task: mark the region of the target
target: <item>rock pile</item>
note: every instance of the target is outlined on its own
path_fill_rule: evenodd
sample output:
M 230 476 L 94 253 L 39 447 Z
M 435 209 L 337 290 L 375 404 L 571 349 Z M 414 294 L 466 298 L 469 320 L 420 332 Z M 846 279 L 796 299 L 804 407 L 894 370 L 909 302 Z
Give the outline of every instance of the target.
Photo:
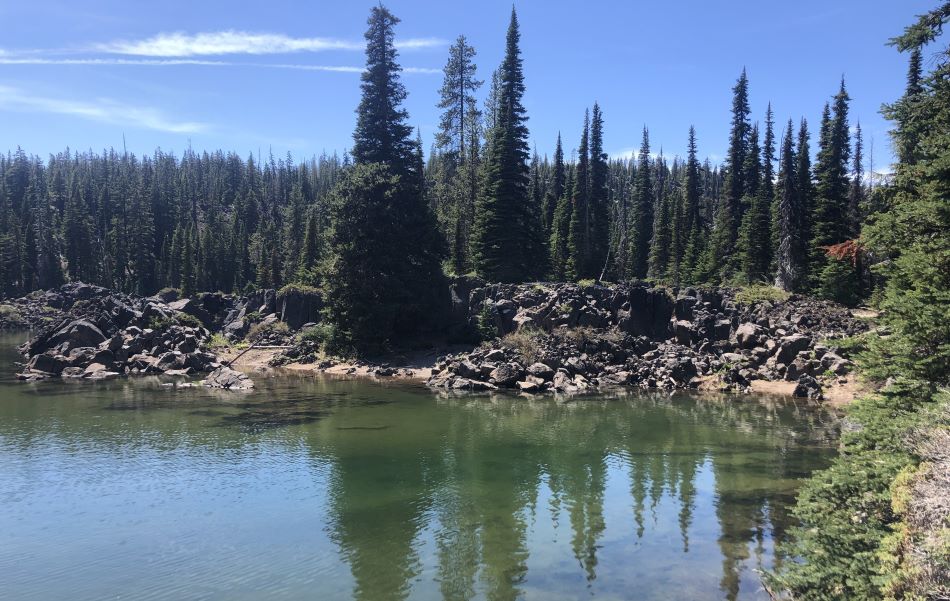
M 583 287 L 571 284 L 523 286 L 503 285 L 472 289 L 468 294 L 470 324 L 495 339 L 472 352 L 441 358 L 428 383 L 430 387 L 458 390 L 487 390 L 509 388 L 527 392 L 587 393 L 606 386 L 633 386 L 672 389 L 696 387 L 715 375 L 724 387 L 747 391 L 753 379 L 798 381 L 797 394 L 820 399 L 821 389 L 816 377 L 829 374 L 840 377 L 850 370 L 851 362 L 826 341 L 867 330 L 867 325 L 833 303 L 792 296 L 789 300 L 737 303 L 734 291 L 683 289 L 675 298 L 670 291 L 638 284 Z
M 218 366 L 216 356 L 200 348 L 210 337 L 210 332 L 190 313 L 177 309 L 157 298 L 137 298 L 86 285 L 68 285 L 57 293 L 64 298 L 65 317 L 42 330 L 21 348 L 28 360 L 19 378 L 25 380 L 38 380 L 53 376 L 69 378 L 108 379 L 127 374 L 151 374 L 186 375 L 208 371 Z

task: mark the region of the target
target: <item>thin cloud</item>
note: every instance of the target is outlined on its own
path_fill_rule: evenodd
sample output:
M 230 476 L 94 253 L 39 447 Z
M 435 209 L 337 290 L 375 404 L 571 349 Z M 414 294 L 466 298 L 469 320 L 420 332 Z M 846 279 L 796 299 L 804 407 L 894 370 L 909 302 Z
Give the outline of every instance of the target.
M 92 66 L 153 66 L 157 67 L 178 66 L 244 67 L 298 70 L 349 73 L 363 73 L 365 67 L 342 65 L 322 65 L 287 63 L 238 62 L 230 61 L 195 59 L 136 59 L 114 58 L 62 58 L 6 57 L 0 54 L 0 65 L 39 65 Z M 406 67 L 402 70 L 408 74 L 439 74 L 444 72 L 440 69 L 417 67 Z
M 32 95 L 14 87 L 0 86 L 0 109 L 22 112 L 34 112 L 72 116 L 88 120 L 118 125 L 136 127 L 172 133 L 185 134 L 202 133 L 211 128 L 206 123 L 171 120 L 159 111 L 151 107 L 139 107 L 125 104 L 109 99 L 100 99 L 93 103 Z
M 362 41 L 343 40 L 332 38 L 296 38 L 282 34 L 262 33 L 228 30 L 216 32 L 206 32 L 190 35 L 182 32 L 162 33 L 143 40 L 124 40 L 93 45 L 92 49 L 101 53 L 154 57 L 216 56 L 235 54 L 262 55 L 328 51 L 335 50 L 360 51 L 366 47 Z M 398 48 L 408 50 L 422 49 L 446 45 L 445 41 L 434 38 L 415 38 L 395 42 Z
M 99 58 L 39 58 L 7 57 L 0 53 L 0 65 L 63 65 L 112 66 L 116 65 L 143 66 L 169 66 L 188 65 L 211 66 L 229 66 L 238 64 L 222 61 L 218 61 L 191 59 L 165 59 L 159 60 L 137 59 Z

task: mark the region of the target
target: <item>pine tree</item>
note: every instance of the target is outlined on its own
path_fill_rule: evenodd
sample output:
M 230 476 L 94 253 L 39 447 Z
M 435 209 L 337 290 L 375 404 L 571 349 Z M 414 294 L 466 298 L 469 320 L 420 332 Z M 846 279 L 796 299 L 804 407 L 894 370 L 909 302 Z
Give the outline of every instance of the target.
M 691 282 L 695 281 L 693 275 L 701 248 L 701 242 L 700 237 L 703 225 L 701 221 L 700 208 L 701 185 L 697 152 L 695 128 L 691 126 L 689 131 L 687 160 L 683 185 L 683 208 L 681 212 L 681 219 L 677 226 L 677 238 L 680 242 L 674 250 L 677 254 L 677 268 L 675 280 L 678 284 L 681 278 Z
M 853 160 L 851 174 L 851 183 L 849 191 L 846 218 L 848 238 L 855 239 L 859 237 L 863 219 L 862 215 L 865 203 L 865 193 L 863 163 L 863 138 L 860 123 L 855 125 Z
M 578 159 L 575 169 L 574 188 L 572 192 L 571 215 L 569 230 L 568 261 L 565 273 L 569 279 L 579 279 L 591 277 L 587 269 L 590 249 L 589 228 L 589 186 L 590 182 L 589 143 L 590 124 L 589 113 L 585 111 L 584 125 L 578 152 Z
M 758 126 L 753 126 L 750 140 L 746 174 L 749 207 L 743 218 L 740 246 L 742 251 L 741 262 L 742 271 L 747 282 L 752 283 L 760 281 L 768 275 L 771 260 L 770 251 L 771 238 L 770 229 L 772 184 L 771 179 L 771 167 L 765 168 L 765 162 L 771 162 L 770 152 L 763 148 L 763 164 L 759 163 Z M 771 127 L 768 127 L 766 139 L 771 143 Z
M 830 260 L 826 255 L 827 247 L 846 241 L 848 231 L 847 220 L 848 192 L 849 188 L 848 163 L 850 151 L 848 115 L 848 98 L 843 78 L 839 91 L 834 100 L 833 116 L 827 105 L 824 112 L 816 171 L 816 199 L 812 218 L 811 263 L 812 275 L 816 277 L 815 286 L 820 288 L 820 281 L 838 277 L 840 270 L 836 268 L 826 272 L 825 268 Z M 824 289 L 832 289 L 826 285 Z
M 804 213 L 798 188 L 799 182 L 796 172 L 796 158 L 793 146 L 793 126 L 790 118 L 782 140 L 777 192 L 778 204 L 776 226 L 777 236 L 781 243 L 777 246 L 776 259 L 777 268 L 775 286 L 787 291 L 794 291 L 798 289 L 804 271 L 806 244 L 803 219 Z
M 540 266 L 529 264 L 531 256 L 525 253 L 525 241 L 531 239 L 531 229 L 540 229 L 539 215 L 533 211 L 528 200 L 527 180 L 528 172 L 527 164 L 528 154 L 526 116 L 522 102 L 524 82 L 519 45 L 520 36 L 517 17 L 513 7 L 507 35 L 505 57 L 499 70 L 498 96 L 493 125 L 490 129 L 483 185 L 475 210 L 475 224 L 473 230 L 473 247 L 476 270 L 483 276 L 494 281 L 513 282 L 522 281 L 538 274 Z
M 805 287 L 811 280 L 812 266 L 810 250 L 810 246 L 812 235 L 812 222 L 814 203 L 814 188 L 811 164 L 810 137 L 807 120 L 802 118 L 800 122 L 796 147 L 796 163 L 795 168 L 796 184 L 795 188 L 798 195 L 801 219 L 801 235 L 803 254 L 802 267 L 797 282 L 799 288 Z
M 574 171 L 569 169 L 564 188 L 558 200 L 552 222 L 552 229 L 550 243 L 551 258 L 550 262 L 552 275 L 555 280 L 563 280 L 568 278 L 567 270 L 570 259 L 570 225 L 573 212 L 571 197 L 574 185 Z
M 648 272 L 650 279 L 660 282 L 665 282 L 669 267 L 671 241 L 671 216 L 670 199 L 667 194 L 661 191 L 661 196 L 659 200 L 653 223 L 653 234 L 649 251 Z
M 603 112 L 595 101 L 592 112 L 590 138 L 589 190 L 588 195 L 589 217 L 588 236 L 589 234 L 587 268 L 588 277 L 598 279 L 606 267 L 610 245 L 610 213 L 608 193 L 608 169 L 607 156 L 603 148 Z
M 633 278 L 642 279 L 647 276 L 650 244 L 652 238 L 654 195 L 651 175 L 649 134 L 645 126 L 638 158 L 631 223 L 630 240 L 630 274 Z
M 437 308 L 444 285 L 440 264 L 446 249 L 433 214 L 423 198 L 423 186 L 418 144 L 410 138 L 411 128 L 405 124 L 407 113 L 401 105 L 407 94 L 400 80 L 392 29 L 399 20 L 381 5 L 371 10 L 367 34 L 367 69 L 363 76 L 363 95 L 359 107 L 353 155 L 357 165 L 347 173 L 335 190 L 332 203 L 333 227 L 330 239 L 331 265 L 327 275 L 327 296 L 329 316 L 336 328 L 335 344 L 359 351 L 376 350 L 399 339 L 419 335 L 439 317 Z
M 92 225 L 88 216 L 88 212 L 82 199 L 81 192 L 81 186 L 74 175 L 66 206 L 63 224 L 63 238 L 65 242 L 65 256 L 68 268 L 68 272 L 71 280 L 91 282 L 95 280 L 95 269 L 93 265 L 93 252 L 91 234 Z
M 297 282 L 309 285 L 317 285 L 319 279 L 316 272 L 317 264 L 320 258 L 320 233 L 316 211 L 311 209 L 308 216 L 304 239 L 296 271 L 295 278 Z
M 554 215 L 559 201 L 564 193 L 565 185 L 565 172 L 564 157 L 560 132 L 558 135 L 554 156 L 552 178 L 544 197 L 544 203 L 542 215 L 542 225 L 547 235 L 551 237 L 554 221 Z
M 733 90 L 732 121 L 729 140 L 729 148 L 726 166 L 725 196 L 719 204 L 714 232 L 713 249 L 716 264 L 722 267 L 724 274 L 728 274 L 734 267 L 734 253 L 742 217 L 743 198 L 748 192 L 748 186 L 745 178 L 748 149 L 748 137 L 751 130 L 749 119 L 748 79 L 744 68 Z
M 398 76 L 397 51 L 394 44 L 394 28 L 400 20 L 381 5 L 372 8 L 367 23 L 369 27 L 365 35 L 366 41 L 367 66 L 361 77 L 362 98 L 357 109 L 357 122 L 351 154 L 357 164 L 378 163 L 386 164 L 394 175 L 414 180 L 420 175 L 416 171 L 416 144 L 411 138 L 412 128 L 406 122 L 409 113 L 401 106 L 407 95 L 405 89 Z
M 469 46 L 464 35 L 460 35 L 450 48 L 448 61 L 444 69 L 444 78 L 438 106 L 443 111 L 441 116 L 439 130 L 436 135 L 436 144 L 450 162 L 453 168 L 463 161 L 468 147 L 466 135 L 472 135 L 467 129 L 469 113 L 473 110 L 477 110 L 475 94 L 483 82 L 475 79 L 477 68 L 473 61 L 476 54 L 475 49 Z

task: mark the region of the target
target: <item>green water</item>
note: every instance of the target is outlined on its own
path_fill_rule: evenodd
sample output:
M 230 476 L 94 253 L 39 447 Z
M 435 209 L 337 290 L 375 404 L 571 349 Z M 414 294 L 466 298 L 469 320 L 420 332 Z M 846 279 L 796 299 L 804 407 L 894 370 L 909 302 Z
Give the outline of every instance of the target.
M 835 444 L 832 418 L 789 401 L 658 395 L 613 396 L 572 402 L 481 396 L 442 397 L 419 387 L 287 376 L 261 381 L 253 394 L 163 388 L 155 378 L 97 383 L 50 382 L 25 384 L 12 381 L 12 337 L 0 342 L 0 600 L 295 599 L 767 599 L 756 571 L 781 561 L 774 548 L 792 523 L 788 510 L 800 478 L 829 461 Z

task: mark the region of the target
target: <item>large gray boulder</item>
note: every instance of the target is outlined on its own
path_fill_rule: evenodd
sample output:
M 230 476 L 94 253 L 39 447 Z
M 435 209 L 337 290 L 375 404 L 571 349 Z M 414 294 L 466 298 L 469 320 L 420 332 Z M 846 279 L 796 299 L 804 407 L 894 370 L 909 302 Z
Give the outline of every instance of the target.
M 763 345 L 768 335 L 768 330 L 751 322 L 747 322 L 740 325 L 736 331 L 736 341 L 741 349 L 752 349 Z
M 208 387 L 229 390 L 249 390 L 254 388 L 254 383 L 246 374 L 232 369 L 226 366 L 222 366 L 211 372 L 202 384 Z
M 799 352 L 806 350 L 811 346 L 812 340 L 807 336 L 800 334 L 795 334 L 781 338 L 774 354 L 777 363 L 789 364 L 796 358 Z

